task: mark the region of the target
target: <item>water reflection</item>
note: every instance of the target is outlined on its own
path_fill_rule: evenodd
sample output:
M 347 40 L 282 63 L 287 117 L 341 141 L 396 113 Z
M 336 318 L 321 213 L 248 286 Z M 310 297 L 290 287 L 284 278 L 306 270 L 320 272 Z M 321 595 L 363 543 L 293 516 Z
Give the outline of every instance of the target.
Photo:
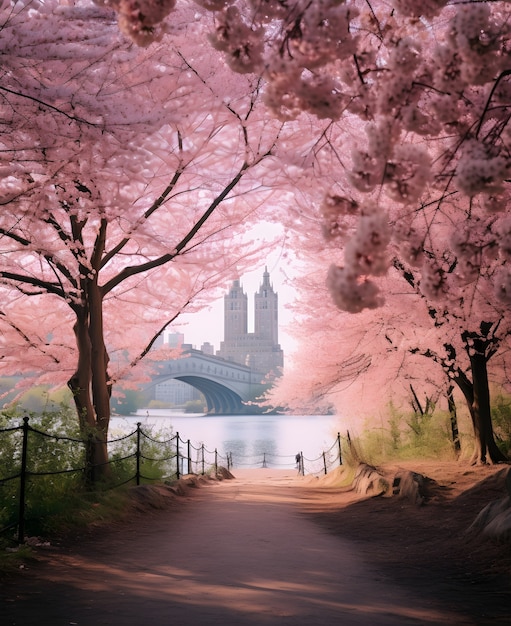
M 154 428 L 154 432 L 179 433 L 181 439 L 185 441 L 189 440 L 193 446 L 199 447 L 203 444 L 210 451 L 216 450 L 223 458 L 230 454 L 235 467 L 276 467 L 287 468 L 294 467 L 296 454 L 300 452 L 308 459 L 322 465 L 322 452 L 332 450 L 334 457 L 337 452 L 336 440 L 340 421 L 337 416 L 303 416 L 281 415 L 225 416 L 189 415 L 162 410 L 144 410 L 135 415 L 111 418 L 111 434 L 132 432 L 140 421 L 143 427 Z

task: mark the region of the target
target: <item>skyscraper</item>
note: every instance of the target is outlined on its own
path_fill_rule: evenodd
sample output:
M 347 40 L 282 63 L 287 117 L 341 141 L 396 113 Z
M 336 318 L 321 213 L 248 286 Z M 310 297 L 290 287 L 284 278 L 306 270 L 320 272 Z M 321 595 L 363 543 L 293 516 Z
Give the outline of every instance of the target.
M 239 279 L 234 280 L 229 291 L 224 297 L 224 340 L 221 344 L 217 355 L 225 359 L 252 367 L 255 371 L 267 374 L 278 375 L 279 371 L 283 366 L 283 352 L 278 342 L 278 296 L 270 282 L 270 275 L 265 267 L 263 281 L 258 291 L 254 296 L 254 333 L 248 333 L 248 298 L 244 292 Z

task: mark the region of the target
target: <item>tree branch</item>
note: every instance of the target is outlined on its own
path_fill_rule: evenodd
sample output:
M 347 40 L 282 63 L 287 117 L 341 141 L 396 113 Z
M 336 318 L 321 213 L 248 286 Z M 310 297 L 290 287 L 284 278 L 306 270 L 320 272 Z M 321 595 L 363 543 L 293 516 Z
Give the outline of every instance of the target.
M 478 125 L 476 129 L 475 137 L 477 138 L 482 126 L 485 116 L 488 111 L 490 104 L 496 89 L 500 81 L 507 76 L 511 75 L 511 69 L 505 70 L 498 76 L 493 85 L 487 100 L 483 111 L 480 117 Z
M 183 252 L 186 247 L 195 236 L 221 203 L 242 178 L 249 165 L 245 162 L 236 175 L 224 189 L 209 206 L 200 219 L 195 224 L 186 235 L 176 246 L 173 251 L 157 258 L 137 266 L 130 266 L 125 268 L 105 284 L 102 288 L 102 294 L 105 295 L 129 277 L 142 273 L 163 265 L 169 262 Z
M 144 213 L 143 219 L 146 220 L 165 203 L 168 197 L 175 187 L 184 171 L 184 167 L 180 167 L 174 174 L 171 181 L 160 195 Z M 130 241 L 132 237 L 128 236 L 122 240 L 113 248 L 106 253 L 102 259 L 100 269 L 106 266 L 116 254 L 118 254 Z M 180 136 L 179 138 L 180 147 L 182 147 Z
M 12 322 L 4 312 L 0 310 L 0 315 L 5 321 L 23 340 L 30 347 L 35 349 L 39 352 L 46 356 L 48 356 L 52 359 L 54 363 L 59 364 L 60 362 L 55 356 L 48 354 L 45 350 L 41 349 L 40 344 L 37 344 L 30 339 L 17 325 Z
M 44 292 L 51 293 L 65 299 L 66 295 L 60 283 L 53 283 L 17 273 L 5 271 L 0 271 L 0 278 L 11 281 L 28 285 L 39 288 Z M 22 292 L 26 295 L 39 295 L 39 293 Z
M 0 90 L 15 96 L 27 99 L 32 101 L 40 105 L 56 112 L 62 115 L 68 119 L 80 123 L 85 124 L 92 127 L 97 127 L 97 125 L 87 121 L 87 120 L 71 115 L 54 106 L 39 99 L 35 97 L 12 90 L 4 86 L 0 86 Z

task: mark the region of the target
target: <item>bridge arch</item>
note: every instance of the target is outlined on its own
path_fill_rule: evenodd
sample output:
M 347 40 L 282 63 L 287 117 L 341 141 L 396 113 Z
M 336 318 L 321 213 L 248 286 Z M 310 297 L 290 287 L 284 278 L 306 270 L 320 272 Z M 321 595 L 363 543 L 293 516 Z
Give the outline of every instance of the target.
M 237 414 L 244 413 L 246 409 L 244 403 L 260 395 L 266 387 L 261 383 L 264 374 L 256 372 L 249 367 L 192 349 L 186 351 L 181 358 L 155 364 L 158 372 L 153 378 L 147 389 L 169 380 L 174 379 L 187 383 L 200 391 L 206 399 L 208 413 L 221 414 Z

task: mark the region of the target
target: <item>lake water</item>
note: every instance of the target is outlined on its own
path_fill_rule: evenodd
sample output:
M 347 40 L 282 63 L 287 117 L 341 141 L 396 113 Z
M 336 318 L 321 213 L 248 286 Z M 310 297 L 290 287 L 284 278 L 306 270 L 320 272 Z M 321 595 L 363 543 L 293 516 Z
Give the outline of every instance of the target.
M 323 451 L 330 466 L 338 456 L 337 436 L 340 420 L 337 416 L 256 415 L 224 416 L 186 414 L 162 410 L 141 410 L 135 415 L 111 418 L 110 436 L 135 431 L 137 422 L 141 422 L 142 428 L 146 427 L 154 433 L 179 433 L 180 439 L 184 441 L 190 440 L 191 445 L 198 448 L 203 444 L 208 451 L 216 450 L 221 457 L 232 455 L 233 467 L 249 468 L 264 467 L 286 468 L 295 467 L 297 453 L 303 453 L 307 473 L 314 473 L 321 470 L 324 464 Z

